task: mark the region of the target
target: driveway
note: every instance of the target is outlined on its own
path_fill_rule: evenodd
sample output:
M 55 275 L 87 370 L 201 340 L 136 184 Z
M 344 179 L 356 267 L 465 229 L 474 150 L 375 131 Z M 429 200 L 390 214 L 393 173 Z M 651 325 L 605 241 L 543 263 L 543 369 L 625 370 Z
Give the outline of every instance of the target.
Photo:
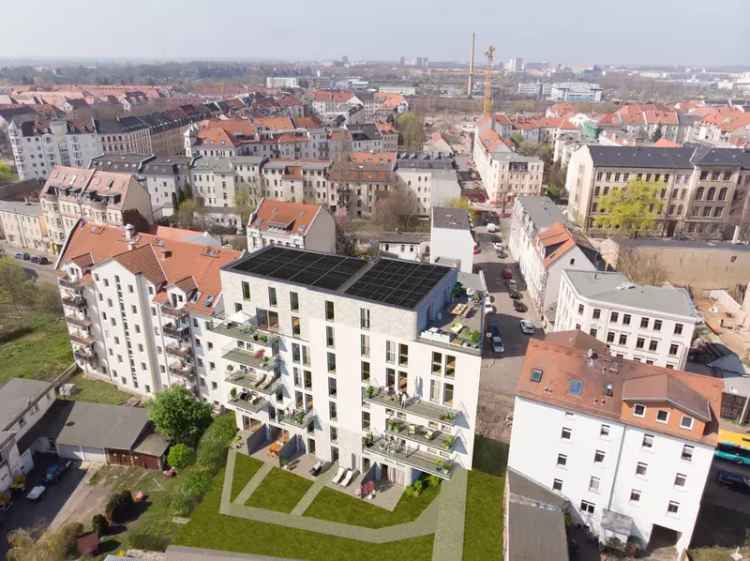
M 0 249 L 4 250 L 6 255 L 12 259 L 22 267 L 29 276 L 39 282 L 43 282 L 57 284 L 57 277 L 53 269 L 54 258 L 47 254 L 37 251 L 18 248 L 3 240 L 0 243 Z M 50 260 L 50 264 L 44 265 L 34 264 L 29 261 L 17 260 L 14 258 L 15 254 L 18 253 L 28 253 L 32 256 L 43 256 Z
M 37 502 L 32 502 L 26 499 L 25 495 L 17 495 L 14 499 L 14 503 L 8 511 L 0 514 L 0 525 L 2 529 L 2 539 L 0 539 L 0 559 L 5 559 L 8 548 L 6 533 L 14 529 L 23 528 L 31 528 L 41 530 L 47 529 L 62 510 L 67 509 L 67 504 L 75 495 L 80 487 L 86 487 L 83 481 L 87 471 L 75 462 L 56 484 L 51 485 Z M 30 474 L 27 486 L 27 492 L 34 486 L 42 482 L 48 466 L 59 461 L 55 455 L 37 454 L 34 457 L 35 467 Z

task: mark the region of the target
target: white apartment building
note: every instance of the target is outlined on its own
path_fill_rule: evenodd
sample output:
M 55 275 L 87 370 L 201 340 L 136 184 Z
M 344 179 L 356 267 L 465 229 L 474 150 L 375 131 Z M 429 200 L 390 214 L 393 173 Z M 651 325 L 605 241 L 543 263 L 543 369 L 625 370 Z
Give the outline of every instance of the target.
M 268 76 L 266 79 L 266 87 L 271 89 L 278 88 L 288 88 L 293 89 L 299 87 L 299 77 L 293 77 Z
M 476 243 L 472 234 L 467 210 L 457 208 L 433 207 L 431 217 L 430 248 L 430 263 L 450 264 L 465 273 L 473 273 L 474 248 Z
M 668 368 L 681 369 L 685 368 L 696 325 L 702 321 L 686 289 L 669 286 L 634 285 L 622 272 L 600 272 L 571 268 L 562 272 L 554 331 L 582 330 L 608 345 L 612 354 L 636 361 Z
M 598 84 L 585 82 L 562 82 L 560 83 L 553 83 L 550 88 L 548 99 L 555 101 L 578 102 L 600 102 L 602 99 L 602 88 Z
M 722 382 L 714 378 L 611 357 L 605 344 L 583 333 L 566 331 L 547 335 L 544 341 L 530 339 L 516 394 L 508 468 L 567 499 L 574 520 L 586 524 L 603 544 L 614 537 L 624 543 L 633 538 L 643 549 L 650 541 L 673 544 L 678 560 L 690 543 L 717 441 Z
M 437 206 L 447 206 L 453 201 L 461 197 L 461 190 L 453 159 L 447 155 L 423 153 L 399 153 L 396 162 L 396 173 L 401 181 L 414 195 L 418 204 L 418 213 L 425 216 L 429 215 L 432 207 Z
M 328 202 L 331 195 L 331 185 L 328 173 L 331 167 L 331 161 L 303 161 L 279 159 L 266 162 L 261 168 L 262 186 L 262 196 L 274 199 L 291 202 L 313 202 L 324 204 Z
M 221 271 L 225 318 L 212 317 L 207 337 L 220 352 L 216 375 L 222 391 L 215 397 L 237 412 L 238 427 L 273 440 L 280 434 L 285 445 L 365 474 L 374 469 L 374 477 L 405 486 L 425 472 L 449 479 L 455 466 L 471 467 L 474 439 L 481 352 L 478 346 L 469 346 L 439 327 L 452 305 L 451 292 L 458 276 L 455 269 L 382 258 L 368 261 L 270 245 L 238 260 Z M 483 319 L 478 309 L 475 322 L 478 330 Z
M 40 202 L 8 201 L 0 201 L 0 230 L 6 242 L 15 247 L 37 251 L 46 252 L 49 248 L 49 239 L 46 224 Z
M 288 202 L 264 198 L 250 217 L 247 226 L 247 247 L 250 252 L 268 245 L 277 245 L 332 253 L 336 252 L 336 225 L 334 219 L 326 209 L 319 205 Z
M 62 166 L 56 166 L 49 175 L 40 195 L 41 203 L 48 229 L 50 242 L 56 251 L 64 243 L 67 234 L 81 218 L 97 224 L 123 225 L 131 221 L 153 223 L 153 215 L 150 199 L 146 190 L 132 174 L 107 172 L 103 171 Z
M 103 153 L 102 144 L 94 122 L 77 122 L 61 120 L 53 120 L 45 125 L 32 121 L 17 122 L 13 120 L 8 127 L 8 134 L 18 174 L 21 180 L 32 179 L 45 179 L 56 165 L 88 168 L 91 159 Z
M 55 266 L 60 273 L 59 285 L 75 361 L 86 374 L 112 383 L 128 391 L 148 397 L 160 390 L 178 384 L 190 388 L 198 395 L 208 398 L 212 389 L 204 377 L 211 368 L 200 339 L 191 335 L 191 317 L 208 317 L 221 307 L 220 268 L 238 257 L 239 252 L 199 243 L 195 232 L 172 229 L 164 236 L 136 233 L 132 227 L 116 227 L 79 220 L 69 233 Z
M 516 199 L 512 210 L 510 230 L 508 244 L 511 257 L 516 261 L 522 262 L 525 256 L 533 254 L 535 250 L 537 236 L 542 229 L 548 228 L 557 223 L 565 224 L 566 220 L 556 204 L 549 197 L 535 196 L 523 196 Z

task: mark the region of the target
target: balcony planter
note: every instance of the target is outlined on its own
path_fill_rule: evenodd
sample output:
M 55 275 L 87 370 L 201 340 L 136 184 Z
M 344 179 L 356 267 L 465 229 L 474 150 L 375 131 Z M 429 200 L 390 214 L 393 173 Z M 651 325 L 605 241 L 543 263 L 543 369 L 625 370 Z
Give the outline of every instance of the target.
M 372 398 L 376 395 L 377 391 L 375 387 L 371 386 L 368 386 L 366 392 L 367 390 L 367 396 L 368 398 Z
M 446 413 L 442 415 L 441 414 L 440 419 L 442 421 L 454 421 L 456 417 L 454 413 Z
M 233 387 L 230 391 L 230 396 L 232 400 L 236 400 L 237 396 L 237 389 Z
M 442 460 L 437 460 L 439 461 L 435 462 L 435 466 L 436 470 L 446 475 L 450 474 L 450 466 L 446 462 Z

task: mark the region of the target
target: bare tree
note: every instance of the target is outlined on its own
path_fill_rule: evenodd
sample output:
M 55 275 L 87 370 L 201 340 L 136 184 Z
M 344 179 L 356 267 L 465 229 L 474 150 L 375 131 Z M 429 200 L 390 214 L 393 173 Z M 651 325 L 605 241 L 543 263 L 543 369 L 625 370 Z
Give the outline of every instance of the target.
M 394 230 L 399 228 L 407 230 L 413 226 L 417 215 L 418 207 L 416 197 L 413 192 L 401 185 L 397 185 L 394 189 L 389 190 L 386 195 L 376 201 L 375 206 L 374 222 L 382 227 L 386 230 Z
M 667 272 L 659 260 L 656 255 L 645 255 L 641 253 L 636 249 L 628 248 L 622 248 L 621 245 L 618 257 L 617 266 L 619 270 L 635 282 L 643 284 L 656 285 L 660 285 L 667 281 Z

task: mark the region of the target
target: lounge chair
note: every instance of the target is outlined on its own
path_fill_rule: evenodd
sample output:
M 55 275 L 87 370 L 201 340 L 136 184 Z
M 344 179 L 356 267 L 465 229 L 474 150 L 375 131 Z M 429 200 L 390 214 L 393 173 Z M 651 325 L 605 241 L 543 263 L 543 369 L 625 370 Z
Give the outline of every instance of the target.
M 353 478 L 355 473 L 354 470 L 348 469 L 350 470 L 347 470 L 345 475 L 341 482 L 340 481 L 339 486 L 346 488 L 351 482 Z
M 341 481 L 347 470 L 344 467 L 340 466 L 339 467 L 332 481 L 334 484 L 338 484 L 340 480 Z
M 318 476 L 322 468 L 322 463 L 321 461 L 317 461 L 311 468 L 309 473 L 314 476 Z

